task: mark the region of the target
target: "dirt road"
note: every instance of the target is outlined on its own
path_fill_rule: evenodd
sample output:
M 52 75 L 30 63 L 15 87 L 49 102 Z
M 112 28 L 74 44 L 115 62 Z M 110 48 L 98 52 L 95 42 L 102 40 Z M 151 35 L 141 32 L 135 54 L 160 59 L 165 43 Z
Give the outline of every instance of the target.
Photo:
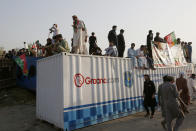
M 14 88 L 6 90 L 0 91 L 0 131 L 56 131 L 60 130 L 47 123 L 43 122 L 40 121 L 36 119 L 35 110 L 35 94 L 26 90 L 18 88 Z M 140 113 L 132 115 L 122 118 L 107 122 L 88 127 L 81 129 L 76 130 L 79 131 L 131 131 L 164 131 L 161 126 L 160 122 L 162 119 L 160 113 L 161 112 L 156 112 L 155 118 L 153 119 L 148 119 L 143 117 L 145 113 Z M 180 131 L 196 131 L 196 102 L 190 106 L 190 111 L 191 113 L 187 115 L 184 122 L 182 127 L 181 127 Z
M 113 131 L 165 131 L 161 128 L 163 127 L 160 125 L 161 120 L 162 120 L 160 112 L 156 112 L 155 117 L 152 119 L 144 118 L 145 113 L 140 113 L 132 115 L 122 118 L 107 122 L 93 126 L 92 126 L 78 130 L 80 131 Z M 194 104 L 190 106 L 190 114 L 187 115 L 181 128 L 180 127 L 180 131 L 196 131 L 196 102 L 194 102 Z

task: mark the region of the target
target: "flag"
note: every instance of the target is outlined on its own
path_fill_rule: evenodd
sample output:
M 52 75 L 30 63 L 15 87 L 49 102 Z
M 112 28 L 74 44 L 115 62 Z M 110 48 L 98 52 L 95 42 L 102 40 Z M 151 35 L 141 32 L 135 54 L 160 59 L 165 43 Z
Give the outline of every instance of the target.
M 176 37 L 174 32 L 171 33 L 164 37 L 164 38 L 167 42 L 170 48 L 176 44 L 177 42 Z
M 15 58 L 15 61 L 22 70 L 24 75 L 27 76 L 28 74 L 27 63 L 25 54 L 24 54 L 20 56 Z
M 33 43 L 32 48 L 35 49 L 37 47 L 35 43 Z

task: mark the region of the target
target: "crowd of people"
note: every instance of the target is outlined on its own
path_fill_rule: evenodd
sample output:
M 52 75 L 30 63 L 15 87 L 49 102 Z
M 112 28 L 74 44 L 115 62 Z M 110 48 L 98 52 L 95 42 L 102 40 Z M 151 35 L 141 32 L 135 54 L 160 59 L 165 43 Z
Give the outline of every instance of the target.
M 180 43 L 182 47 L 184 55 L 185 58 L 188 63 L 192 63 L 192 45 L 191 47 L 192 43 L 193 42 L 184 42 L 183 40 L 181 43 L 179 38 L 178 40 Z
M 61 34 L 59 34 L 59 30 L 57 24 L 54 24 L 49 30 L 49 35 L 45 45 L 44 46 L 39 43 L 39 41 L 37 41 L 31 46 L 29 48 L 25 42 L 24 45 L 25 47 L 17 51 L 13 49 L 6 54 L 6 57 L 10 58 L 10 57 L 19 55 L 24 54 L 28 56 L 43 57 L 45 57 L 53 55 L 62 52 L 66 52 L 75 54 L 94 55 L 98 55 L 116 57 L 123 57 L 124 55 L 125 47 L 126 43 L 124 37 L 124 31 L 125 30 L 121 29 L 119 34 L 116 33 L 117 27 L 118 26 L 114 25 L 108 34 L 109 47 L 105 49 L 105 54 L 103 53 L 101 49 L 98 45 L 97 39 L 94 32 L 92 32 L 88 40 L 88 38 L 87 29 L 84 22 L 83 21 L 78 19 L 78 18 L 76 15 L 72 16 L 73 22 L 73 37 L 71 40 L 71 50 L 66 39 L 65 40 Z M 147 69 L 149 68 L 154 69 L 152 51 L 152 46 L 151 48 L 152 41 L 159 42 L 166 42 L 166 40 L 160 37 L 160 33 L 158 32 L 157 32 L 155 37 L 153 37 L 153 32 L 154 31 L 150 30 L 148 35 L 147 36 L 147 41 L 145 45 L 141 45 L 139 49 L 135 50 L 135 43 L 131 43 L 131 47 L 128 50 L 127 54 L 127 58 L 132 58 L 133 67 L 141 69 Z M 181 42 L 180 38 L 177 39 L 177 44 L 181 44 L 186 60 L 191 63 L 192 61 L 192 51 L 191 42 Z M 89 51 L 87 51 L 87 45 L 86 47 L 87 40 L 89 43 Z M 52 38 L 49 38 L 50 34 L 53 34 Z
M 184 118 L 187 113 L 189 113 L 188 106 L 195 100 L 196 96 L 195 97 L 196 92 L 196 88 L 195 81 L 196 76 L 195 74 L 191 74 L 191 76 L 187 79 L 183 76 L 186 75 L 182 72 L 179 73 L 179 78 L 176 79 L 176 83 L 174 77 L 170 76 L 164 76 L 163 78 L 163 82 L 158 88 L 158 104 L 160 105 L 162 113 L 163 120 L 161 123 L 164 129 L 168 131 L 178 131 L 179 127 L 182 125 Z M 157 107 L 157 102 L 155 97 L 156 93 L 156 89 L 153 81 L 150 80 L 150 76 L 148 75 L 144 75 L 144 80 L 145 78 L 144 84 L 144 88 L 143 92 L 144 96 L 144 106 L 147 113 L 146 112 L 145 118 L 150 116 L 151 120 L 154 116 L 155 110 L 156 105 Z M 172 125 L 172 121 L 175 120 L 176 118 L 176 122 L 174 126 Z M 151 109 L 151 115 L 149 110 L 149 106 Z
M 45 57 L 64 52 L 76 54 L 108 56 L 115 57 L 124 57 L 125 45 L 124 32 L 125 32 L 122 28 L 119 34 L 116 33 L 117 28 L 118 27 L 114 25 L 108 34 L 109 47 L 105 49 L 105 54 L 102 54 L 102 50 L 98 45 L 97 39 L 93 31 L 88 39 L 87 29 L 83 21 L 78 19 L 76 15 L 72 16 L 73 20 L 73 37 L 71 40 L 71 50 L 67 41 L 59 32 L 57 24 L 54 24 L 52 28 L 48 30 L 53 34 L 52 38 L 48 37 L 45 46 L 41 45 L 39 41 L 36 41 L 32 46 L 28 47 L 25 41 L 24 44 L 24 48 L 17 51 L 13 49 L 4 54 L 6 58 L 11 58 L 25 54 L 27 56 L 41 57 Z M 172 120 L 176 119 L 176 124 L 174 127 L 174 131 L 177 131 L 184 119 L 184 115 L 189 112 L 186 107 L 191 104 L 194 99 L 194 95 L 193 95 L 196 91 L 195 85 L 195 81 L 196 75 L 192 74 L 188 80 L 184 78 L 184 73 L 180 73 L 179 79 L 176 79 L 176 83 L 174 83 L 174 78 L 171 76 L 163 76 L 163 83 L 159 86 L 158 91 L 158 103 L 161 107 L 162 111 L 162 115 L 164 119 L 161 123 L 166 130 L 166 127 L 168 131 L 172 131 Z M 154 69 L 153 61 L 152 48 L 152 41 L 166 43 L 165 39 L 160 37 L 160 33 L 158 31 L 155 37 L 153 37 L 153 32 L 154 31 L 150 30 L 147 36 L 147 41 L 145 45 L 141 45 L 139 49 L 135 50 L 135 43 L 131 43 L 130 47 L 127 53 L 127 58 L 131 58 L 132 60 L 133 67 L 141 69 L 147 69 L 149 68 Z M 144 83 L 144 106 L 147 113 L 145 117 L 153 118 L 157 104 L 155 97 L 156 93 L 156 88 L 153 81 L 151 81 L 149 75 L 144 75 L 145 82 Z M 179 37 L 177 40 L 177 44 L 180 44 L 183 50 L 184 56 L 187 62 L 192 63 L 192 48 L 191 46 L 192 42 L 183 42 Z M 89 50 L 88 52 L 86 44 L 88 40 L 89 44 Z M 151 115 L 148 108 L 151 107 Z

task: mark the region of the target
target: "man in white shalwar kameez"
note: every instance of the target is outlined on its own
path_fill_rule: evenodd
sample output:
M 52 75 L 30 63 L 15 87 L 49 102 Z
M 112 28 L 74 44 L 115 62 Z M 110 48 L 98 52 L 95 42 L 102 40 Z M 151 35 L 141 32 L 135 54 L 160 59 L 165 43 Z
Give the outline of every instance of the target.
M 196 91 L 195 80 L 196 75 L 194 74 L 192 74 L 190 78 L 188 80 L 188 86 L 190 98 L 191 102 L 195 97 L 194 95 Z
M 88 54 L 86 45 L 87 39 L 87 30 L 85 26 L 84 22 L 78 19 L 77 16 L 73 15 L 75 16 L 72 16 L 73 20 L 73 28 L 74 32 L 73 37 L 73 48 L 72 46 L 73 50 L 72 49 L 73 53 L 78 54 L 86 54 L 86 55 Z
M 135 45 L 133 42 L 131 45 L 131 48 L 129 48 L 127 53 L 127 57 L 132 59 L 132 66 L 136 68 L 137 68 L 137 64 L 138 66 L 137 62 L 136 53 L 135 48 L 134 50 Z
M 136 50 L 136 56 L 138 59 L 138 64 L 139 68 L 143 69 L 147 69 L 147 60 L 144 54 L 144 46 L 143 45 L 139 48 L 141 49 Z

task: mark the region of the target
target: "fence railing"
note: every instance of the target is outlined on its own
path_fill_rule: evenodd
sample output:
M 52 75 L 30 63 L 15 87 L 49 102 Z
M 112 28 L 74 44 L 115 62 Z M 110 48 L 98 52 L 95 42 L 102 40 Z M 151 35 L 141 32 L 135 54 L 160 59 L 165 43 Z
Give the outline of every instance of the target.
M 0 68 L 11 67 L 13 66 L 14 62 L 12 59 L 2 58 L 0 58 Z
M 0 58 L 0 89 L 16 85 L 16 63 L 15 65 L 14 60 L 5 58 Z

